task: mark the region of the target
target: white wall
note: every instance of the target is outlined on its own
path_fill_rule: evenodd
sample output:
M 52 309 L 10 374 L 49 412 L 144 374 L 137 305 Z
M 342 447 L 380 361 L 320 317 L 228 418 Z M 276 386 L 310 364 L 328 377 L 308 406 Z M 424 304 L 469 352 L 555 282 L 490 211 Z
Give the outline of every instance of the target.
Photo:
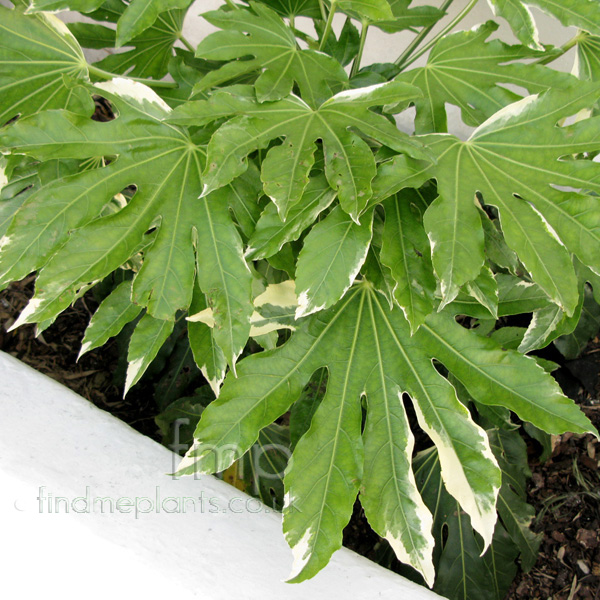
M 335 554 L 330 564 L 311 581 L 293 585 L 283 583 L 291 571 L 292 555 L 283 538 L 280 515 L 227 484 L 211 476 L 175 479 L 170 476 L 180 460 L 173 453 L 54 381 L 0 351 L 0 530 L 2 534 L 0 597 L 26 600 L 49 597 L 121 600 L 125 598 L 231 600 L 260 600 L 274 598 L 285 600 L 329 600 L 333 598 L 395 600 L 435 600 L 441 597 L 344 548 Z

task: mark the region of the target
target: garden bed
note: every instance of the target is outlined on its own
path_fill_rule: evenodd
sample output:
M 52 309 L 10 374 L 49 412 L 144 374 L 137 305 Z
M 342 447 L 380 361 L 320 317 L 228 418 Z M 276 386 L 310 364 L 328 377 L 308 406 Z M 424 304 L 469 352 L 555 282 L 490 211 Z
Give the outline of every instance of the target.
M 600 445 L 591 435 L 581 436 L 567 434 L 554 438 L 554 448 L 551 459 L 543 464 L 538 460 L 540 449 L 533 440 L 528 440 L 532 476 L 528 488 L 528 500 L 536 509 L 535 530 L 543 533 L 544 537 L 537 563 L 529 573 L 519 573 L 505 600 L 598 600 L 600 596 Z M 33 325 L 27 325 L 9 333 L 5 330 L 16 318 L 32 293 L 32 277 L 0 293 L 0 318 L 4 326 L 0 332 L 0 349 L 58 381 L 153 439 L 160 440 L 160 433 L 154 419 L 158 412 L 153 381 L 146 377 L 123 400 L 120 381 L 124 378 L 124 365 L 119 362 L 118 340 L 112 340 L 104 347 L 84 355 L 80 361 L 76 361 L 83 332 L 96 306 L 92 295 L 88 294 L 57 319 L 53 325 L 36 339 Z M 566 394 L 573 397 L 596 427 L 600 427 L 600 340 L 596 337 L 577 360 L 563 362 L 557 376 Z M 354 515 L 344 534 L 344 545 L 403 574 L 407 574 L 389 551 L 386 543 L 371 531 L 358 504 Z M 184 385 L 197 380 L 187 377 Z

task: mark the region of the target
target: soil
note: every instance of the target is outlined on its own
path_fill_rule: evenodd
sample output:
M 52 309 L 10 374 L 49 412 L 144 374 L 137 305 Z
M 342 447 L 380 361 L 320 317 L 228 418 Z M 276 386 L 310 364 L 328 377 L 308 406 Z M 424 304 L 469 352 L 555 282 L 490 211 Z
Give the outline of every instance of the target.
M 554 438 L 552 457 L 543 464 L 539 462 L 540 449 L 535 441 L 529 439 L 530 465 L 533 475 L 528 486 L 528 502 L 536 508 L 535 530 L 544 534 L 538 561 L 529 573 L 519 573 L 504 600 L 600 600 L 600 444 L 590 435 L 583 436 L 566 434 Z M 70 388 L 99 407 L 110 412 L 146 435 L 160 441 L 160 435 L 154 419 L 158 411 L 152 388 L 147 384 L 134 387 L 126 398 L 122 397 L 123 366 L 117 340 L 111 340 L 104 346 L 77 359 L 83 332 L 97 305 L 90 292 L 61 315 L 52 326 L 36 337 L 34 325 L 25 325 L 11 332 L 6 332 L 33 293 L 33 280 L 31 276 L 0 293 L 0 349 L 12 355 Z M 557 377 L 566 394 L 575 399 L 592 422 L 600 429 L 600 339 L 595 338 L 578 359 L 564 363 Z M 386 545 L 370 529 L 358 504 L 354 515 L 344 534 L 344 544 L 367 557 L 388 563 L 393 570 L 400 571 L 400 564 L 390 557 Z
M 143 384 L 135 387 L 123 398 L 123 386 L 125 367 L 121 362 L 117 339 L 111 339 L 102 347 L 89 352 L 77 360 L 85 328 L 98 305 L 91 293 L 87 294 L 59 316 L 51 326 L 36 337 L 36 325 L 24 325 L 12 331 L 7 331 L 14 322 L 33 294 L 34 275 L 15 283 L 0 293 L 0 349 L 68 387 L 100 408 L 123 420 L 142 433 L 160 442 L 160 434 L 154 420 L 158 410 L 153 396 Z

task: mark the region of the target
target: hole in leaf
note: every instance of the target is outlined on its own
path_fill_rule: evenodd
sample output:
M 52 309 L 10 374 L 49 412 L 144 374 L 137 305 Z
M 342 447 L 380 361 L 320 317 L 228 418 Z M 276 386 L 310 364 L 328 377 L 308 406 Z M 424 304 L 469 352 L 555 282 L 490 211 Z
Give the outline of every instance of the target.
M 100 122 L 108 122 L 114 120 L 117 115 L 117 111 L 109 100 L 99 95 L 93 95 L 95 110 L 91 118 L 95 121 Z

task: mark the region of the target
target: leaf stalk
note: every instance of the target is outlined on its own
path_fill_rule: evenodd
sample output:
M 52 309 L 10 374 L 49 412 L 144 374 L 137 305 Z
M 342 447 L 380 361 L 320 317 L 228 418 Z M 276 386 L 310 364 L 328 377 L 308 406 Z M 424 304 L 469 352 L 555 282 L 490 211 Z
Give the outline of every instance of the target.
M 413 63 L 430 49 L 442 38 L 447 34 L 451 32 L 456 25 L 465 18 L 475 5 L 477 4 L 478 0 L 471 0 L 467 6 L 443 29 L 408 60 L 403 63 L 403 69 Z
M 187 39 L 183 34 L 179 34 L 179 39 L 184 46 L 190 51 L 194 53 L 195 53 L 195 49 L 193 45 Z
M 435 27 L 436 23 L 422 29 L 421 31 L 406 48 L 402 54 L 396 59 L 395 64 L 400 67 L 403 67 L 405 62 L 424 39 L 432 30 Z M 452 4 L 453 0 L 446 0 L 440 8 L 441 11 L 445 11 Z
M 574 36 L 560 47 L 558 52 L 555 54 L 551 54 L 545 57 L 538 59 L 534 64 L 546 65 L 550 63 L 559 58 L 565 54 L 572 48 L 590 36 L 587 32 L 581 30 Z
M 336 0 L 332 0 L 331 5 L 322 39 L 319 46 L 319 50 L 323 50 L 325 46 L 327 40 L 331 32 L 333 19 L 336 10 L 337 4 Z
M 121 77 L 144 84 L 150 87 L 174 89 L 178 87 L 177 83 L 173 82 L 164 81 L 140 78 L 121 75 L 109 72 L 88 64 L 87 67 L 90 74 L 100 79 L 106 80 Z
M 357 54 L 353 62 L 350 74 L 350 78 L 356 76 L 359 70 L 363 54 L 369 27 L 369 22 L 363 19 L 359 43 L 359 46 Z

